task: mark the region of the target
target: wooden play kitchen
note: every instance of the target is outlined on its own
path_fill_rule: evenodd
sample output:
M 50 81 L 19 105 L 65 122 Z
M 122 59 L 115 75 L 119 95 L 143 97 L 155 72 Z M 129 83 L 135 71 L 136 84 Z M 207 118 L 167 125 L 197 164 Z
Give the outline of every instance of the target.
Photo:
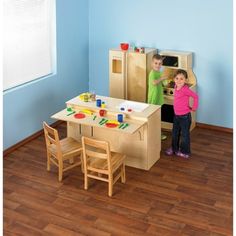
M 121 98 L 134 101 L 147 102 L 148 76 L 151 69 L 153 54 L 159 53 L 163 58 L 163 76 L 168 77 L 167 81 L 163 81 L 164 90 L 164 103 L 161 109 L 161 128 L 168 130 L 172 130 L 174 113 L 173 107 L 174 89 L 174 75 L 177 69 L 182 69 L 187 71 L 188 75 L 188 86 L 194 91 L 196 91 L 196 78 L 193 72 L 192 65 L 192 52 L 176 51 L 157 51 L 157 49 L 151 48 L 143 48 L 143 50 L 126 50 L 122 49 L 113 49 L 109 50 L 109 72 L 110 92 L 110 96 L 116 98 Z M 190 130 L 194 128 L 196 124 L 196 112 L 192 112 L 192 122 Z M 190 106 L 194 102 L 190 99 Z
M 91 100 L 85 101 L 78 96 L 66 102 L 66 108 L 52 116 L 52 118 L 59 120 L 67 121 L 67 136 L 72 137 L 79 141 L 80 141 L 82 136 L 91 137 L 96 139 L 105 140 L 110 142 L 111 150 L 117 152 L 122 153 L 126 155 L 126 165 L 146 170 L 150 169 L 160 157 L 161 143 L 160 139 L 161 133 L 161 111 L 160 106 L 154 105 L 150 105 L 145 103 L 133 102 L 125 100 L 102 96 L 96 96 L 96 101 Z M 104 108 L 98 107 L 96 102 L 100 99 L 107 106 Z M 101 114 L 100 110 L 104 110 L 105 112 Z

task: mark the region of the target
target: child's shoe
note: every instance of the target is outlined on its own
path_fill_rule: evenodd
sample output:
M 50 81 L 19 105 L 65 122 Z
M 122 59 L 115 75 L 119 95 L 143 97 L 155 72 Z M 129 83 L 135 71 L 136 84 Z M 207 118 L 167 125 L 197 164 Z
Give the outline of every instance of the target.
M 163 134 L 161 134 L 161 139 L 162 141 L 167 139 L 167 136 Z
M 170 148 L 168 148 L 165 152 L 166 155 L 171 156 L 175 153 L 174 152 L 171 146 Z
M 175 153 L 178 157 L 181 157 L 186 159 L 190 158 L 190 155 L 189 154 L 185 154 L 180 151 L 179 151 Z

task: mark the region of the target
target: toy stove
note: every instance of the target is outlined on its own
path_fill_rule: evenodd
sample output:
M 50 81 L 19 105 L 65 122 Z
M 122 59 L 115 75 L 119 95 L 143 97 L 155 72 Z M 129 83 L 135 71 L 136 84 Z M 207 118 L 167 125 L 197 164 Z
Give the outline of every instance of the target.
M 163 90 L 164 94 L 164 104 L 162 107 L 162 128 L 170 130 L 172 129 L 174 112 L 173 109 L 173 105 L 174 85 L 175 85 L 174 81 L 174 77 L 175 73 L 178 69 L 182 69 L 186 71 L 188 74 L 188 79 L 187 83 L 190 88 L 194 91 L 196 91 L 196 78 L 193 72 L 192 67 L 192 53 L 190 52 L 172 51 L 160 51 L 159 53 L 163 58 L 163 76 L 167 77 L 168 79 L 164 81 L 163 82 L 164 86 Z M 192 114 L 192 120 L 191 131 L 195 126 L 195 114 Z M 192 105 L 191 103 L 194 101 L 190 100 L 190 105 Z

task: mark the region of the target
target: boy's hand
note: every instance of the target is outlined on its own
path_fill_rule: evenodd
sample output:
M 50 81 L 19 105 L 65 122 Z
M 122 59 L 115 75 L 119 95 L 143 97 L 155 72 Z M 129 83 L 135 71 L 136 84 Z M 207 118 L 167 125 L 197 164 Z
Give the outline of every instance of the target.
M 152 84 L 153 82 L 153 85 L 157 85 L 160 81 L 161 80 L 153 80 Z
M 168 77 L 161 77 L 160 80 L 162 81 L 168 79 Z
M 157 80 L 153 80 L 153 85 L 157 85 L 158 84 L 164 80 L 165 80 L 169 77 L 161 77 L 161 78 Z

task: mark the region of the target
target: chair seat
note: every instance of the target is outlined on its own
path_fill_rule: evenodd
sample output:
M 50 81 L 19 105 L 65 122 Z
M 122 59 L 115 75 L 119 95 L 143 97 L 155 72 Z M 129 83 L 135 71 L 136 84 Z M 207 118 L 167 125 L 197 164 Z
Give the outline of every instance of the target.
M 61 140 L 60 139 L 60 144 L 63 157 L 64 156 L 70 156 L 68 155 L 72 154 L 74 155 L 77 151 L 79 155 L 80 154 L 82 149 L 82 144 L 70 137 L 66 138 L 65 138 Z M 56 155 L 57 149 L 56 145 L 55 144 L 51 144 L 49 148 L 49 149 L 53 155 Z
M 113 171 L 113 172 L 124 162 L 125 156 L 124 154 L 113 152 L 111 152 L 111 164 Z M 108 164 L 107 160 L 99 159 L 93 159 L 92 161 L 91 159 L 90 165 L 91 167 L 96 168 L 102 169 L 104 170 L 108 170 Z

